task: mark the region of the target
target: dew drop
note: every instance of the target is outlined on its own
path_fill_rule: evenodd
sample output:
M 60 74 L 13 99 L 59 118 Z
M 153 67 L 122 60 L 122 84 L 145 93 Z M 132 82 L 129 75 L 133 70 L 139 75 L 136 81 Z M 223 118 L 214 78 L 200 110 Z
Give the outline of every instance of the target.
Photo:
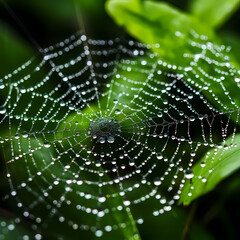
M 129 206 L 131 203 L 126 197 L 123 202 L 123 203 L 125 206 Z
M 159 186 L 161 183 L 160 178 L 156 178 L 154 181 L 154 185 L 157 186 Z
M 102 194 L 99 194 L 98 200 L 101 204 L 102 203 L 106 201 L 106 197 Z
M 95 236 L 98 237 L 102 237 L 103 233 L 101 230 L 98 230 L 95 232 Z
M 23 133 L 22 131 L 22 136 L 23 138 L 27 138 L 28 136 L 28 134 L 25 130 Z
M 206 165 L 206 163 L 205 162 L 201 162 L 200 166 L 203 167 L 207 166 Z
M 164 105 L 167 105 L 168 104 L 168 100 L 166 99 L 164 99 L 163 102 Z
M 116 115 L 118 115 L 122 112 L 118 109 L 116 109 L 115 112 Z
M 223 147 L 222 143 L 218 143 L 217 146 L 218 149 L 224 148 Z
M 193 172 L 191 171 L 193 170 L 188 169 L 186 170 L 185 171 L 185 177 L 188 179 L 192 179 L 194 176 Z
M 239 83 L 240 82 L 240 78 L 236 77 L 235 80 L 236 83 Z
M 207 180 L 206 178 L 202 178 L 202 182 L 204 183 L 208 181 Z
M 100 137 L 99 142 L 102 144 L 106 143 L 105 142 L 105 138 L 104 137 Z
M 189 120 L 192 122 L 196 119 L 195 118 L 194 116 L 190 116 Z
M 14 139 L 19 139 L 20 137 L 20 136 L 17 132 L 14 137 L 16 138 Z
M 163 157 L 162 153 L 158 152 L 160 153 L 157 153 L 157 159 L 159 160 L 163 159 Z
M 113 228 L 109 225 L 107 225 L 106 227 L 105 225 L 105 230 L 106 232 L 110 232 L 112 229 Z
M 26 90 L 24 86 L 23 85 L 20 89 L 20 92 L 24 94 L 25 92 L 26 94 Z
M 69 110 L 74 110 L 74 108 L 75 110 L 74 105 L 70 104 L 69 106 Z
M 113 136 L 109 136 L 107 140 L 108 143 L 114 143 L 115 140 Z
M 196 152 L 195 151 L 191 151 L 190 155 L 193 157 L 196 156 Z
M 5 114 L 6 112 L 6 107 L 2 106 L 0 106 L 0 114 Z
M 5 85 L 1 82 L 0 83 L 0 89 L 4 89 Z
M 46 148 L 50 148 L 51 145 L 50 142 L 46 142 L 48 141 L 44 142 L 44 147 Z
M 65 106 L 65 102 L 61 101 L 60 104 L 60 106 L 63 106 L 61 107 Z
M 165 211 L 169 211 L 173 208 L 169 205 L 165 205 L 164 208 Z
M 135 164 L 134 160 L 132 159 L 129 160 L 129 165 L 132 166 L 136 165 Z

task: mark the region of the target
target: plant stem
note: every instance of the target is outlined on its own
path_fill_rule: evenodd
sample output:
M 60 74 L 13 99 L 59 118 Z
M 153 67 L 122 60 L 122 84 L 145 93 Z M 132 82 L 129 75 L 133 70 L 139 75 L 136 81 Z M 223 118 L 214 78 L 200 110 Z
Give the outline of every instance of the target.
M 141 240 L 141 236 L 140 235 L 138 229 L 136 225 L 130 209 L 131 208 L 126 208 L 127 213 L 131 224 L 131 226 L 134 232 L 134 235 L 132 239 Z
M 195 213 L 197 208 L 198 202 L 196 201 L 194 201 L 191 207 L 189 215 L 184 228 L 182 235 L 181 240 L 188 240 L 189 238 L 191 225 L 194 218 Z

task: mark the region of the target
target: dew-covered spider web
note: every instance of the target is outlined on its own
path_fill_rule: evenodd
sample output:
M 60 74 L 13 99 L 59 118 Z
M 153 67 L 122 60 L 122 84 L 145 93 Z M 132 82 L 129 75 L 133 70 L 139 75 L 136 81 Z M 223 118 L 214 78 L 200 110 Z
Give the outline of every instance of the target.
M 0 228 L 0 239 L 5 239 L 5 235 L 10 231 L 14 231 L 16 224 L 31 228 L 35 234 L 21 233 L 14 239 L 68 239 L 68 235 L 73 239 L 91 239 L 95 237 L 106 239 L 116 230 L 130 235 L 133 231 L 132 239 L 138 239 L 137 231 L 133 224 L 144 224 L 145 215 L 158 216 L 171 209 L 178 200 L 185 182 L 191 181 L 195 173 L 191 171 L 192 164 L 212 149 L 226 149 L 240 146 L 236 144 L 224 144 L 230 135 L 232 143 L 239 130 L 238 122 L 239 106 L 236 101 L 236 94 L 232 94 L 230 88 L 232 86 L 239 91 L 240 85 L 239 70 L 232 65 L 228 56 L 229 48 L 212 44 L 207 37 L 191 32 L 188 43 L 190 51 L 183 56 L 183 66 L 176 66 L 163 61 L 151 46 L 146 46 L 135 41 L 125 41 L 118 39 L 105 41 L 88 39 L 85 35 L 77 34 L 59 43 L 42 50 L 42 55 L 31 59 L 11 73 L 0 79 L 0 114 L 1 150 L 4 162 L 1 172 L 1 179 L 5 193 L 2 200 L 7 212 L 14 212 L 8 222 L 2 221 Z M 207 183 L 207 179 L 198 176 L 202 181 Z M 178 31 L 175 36 L 182 36 Z M 205 167 L 204 161 L 200 166 Z M 162 47 L 157 45 L 154 49 Z

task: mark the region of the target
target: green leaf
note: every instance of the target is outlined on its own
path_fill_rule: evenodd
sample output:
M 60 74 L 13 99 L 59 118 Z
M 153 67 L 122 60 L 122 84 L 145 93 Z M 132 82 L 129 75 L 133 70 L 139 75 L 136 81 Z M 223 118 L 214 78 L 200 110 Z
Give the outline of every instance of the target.
M 211 27 L 201 23 L 193 17 L 183 13 L 164 3 L 147 1 L 143 2 L 136 0 L 125 1 L 119 0 L 109 0 L 106 6 L 109 13 L 119 25 L 124 26 L 130 34 L 142 42 L 153 46 L 152 50 L 156 51 L 159 55 L 160 59 L 165 61 L 169 64 L 175 64 L 181 68 L 185 81 L 200 92 L 218 109 L 223 111 L 227 111 L 232 108 L 236 110 L 240 107 L 240 101 L 238 97 L 239 88 L 236 85 L 235 78 L 231 74 L 232 68 L 237 72 L 236 66 L 238 66 L 232 55 L 227 50 L 221 51 L 221 41 L 215 36 Z M 223 76 L 221 72 L 217 71 L 220 65 L 222 71 L 228 73 Z M 218 80 L 224 77 L 224 87 Z M 205 40 L 201 39 L 201 34 L 207 36 Z M 197 33 L 197 39 L 193 32 Z M 185 69 L 191 69 L 188 73 Z M 232 120 L 236 116 L 232 114 Z M 200 46 L 195 47 L 192 43 Z M 179 69 L 176 70 L 179 74 Z M 213 54 L 215 52 L 218 54 Z M 185 57 L 187 55 L 190 57 Z M 186 80 L 191 79 L 191 81 Z
M 202 21 L 207 24 L 213 27 L 218 27 L 222 25 L 238 8 L 240 4 L 240 0 L 217 0 L 219 1 L 213 0 L 195 0 L 190 3 L 192 3 L 190 7 L 191 8 L 191 12 L 196 16 Z
M 240 36 L 237 34 L 229 31 L 225 31 L 220 33 L 221 38 L 227 46 L 231 46 L 231 52 L 234 56 L 236 59 L 239 64 L 240 62 L 240 46 L 239 44 L 240 40 Z
M 205 34 L 212 39 L 214 35 L 212 30 L 205 25 L 202 25 L 198 20 L 191 16 L 183 13 L 165 3 L 163 3 L 148 1 L 142 2 L 138 0 L 122 1 L 124 0 L 109 0 L 106 5 L 106 8 L 108 12 L 119 25 L 125 27 L 130 34 L 145 44 L 160 44 L 160 48 L 155 49 L 160 55 L 160 56 L 167 60 L 171 61 L 171 63 L 182 64 L 182 56 L 186 51 L 190 30 L 194 30 L 200 34 Z M 175 33 L 182 32 L 182 36 L 180 39 Z
M 240 154 L 240 133 L 234 136 L 231 136 L 223 143 L 214 149 L 210 150 L 192 169 L 194 176 L 190 181 L 186 182 L 183 189 L 179 200 L 179 204 L 189 205 L 193 200 L 207 193 L 215 188 L 217 184 L 227 177 L 240 168 L 240 160 L 239 162 Z

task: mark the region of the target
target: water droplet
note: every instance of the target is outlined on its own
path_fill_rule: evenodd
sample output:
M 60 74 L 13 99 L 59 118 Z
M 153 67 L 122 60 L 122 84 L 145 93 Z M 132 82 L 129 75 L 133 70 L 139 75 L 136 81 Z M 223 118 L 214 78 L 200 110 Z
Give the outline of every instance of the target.
M 96 167 L 101 167 L 101 161 L 100 160 L 96 160 L 95 163 Z
M 61 101 L 60 104 L 60 106 L 63 106 L 61 107 L 65 106 L 65 102 Z
M 191 151 L 190 155 L 193 157 L 196 156 L 196 152 L 194 151 L 195 150 Z
M 95 236 L 98 237 L 102 237 L 103 233 L 101 230 L 98 230 L 95 232 Z
M 203 167 L 207 166 L 206 165 L 206 163 L 205 162 L 201 162 L 200 166 Z
M 160 118 L 164 115 L 162 114 L 164 113 L 160 112 L 156 115 Z
M 14 139 L 19 139 L 20 137 L 20 136 L 17 132 L 14 137 L 16 138 Z
M 36 234 L 35 237 L 36 240 L 41 240 L 42 239 L 42 235 L 40 234 Z
M 105 142 L 105 138 L 104 137 L 100 137 L 99 142 L 102 144 L 106 143 Z
M 50 148 L 51 145 L 50 142 L 46 142 L 48 141 L 44 142 L 44 147 L 49 148 Z
M 99 194 L 98 201 L 102 203 L 106 201 L 106 197 L 102 194 Z
M 204 183 L 208 181 L 207 180 L 206 178 L 202 178 L 202 182 Z
M 240 82 L 240 78 L 236 77 L 235 80 L 236 83 L 239 83 Z
M 123 203 L 125 206 L 129 206 L 131 203 L 126 197 L 123 202 Z
M 25 92 L 26 94 L 26 90 L 24 86 L 23 85 L 20 89 L 20 92 L 24 94 Z
M 154 183 L 154 185 L 158 186 L 162 184 L 161 183 L 160 178 L 155 178 Z
M 107 225 L 106 227 L 105 225 L 105 230 L 106 232 L 110 232 L 112 229 L 113 228 L 109 225 Z
M 168 104 L 168 100 L 166 99 L 164 99 L 163 102 L 164 105 L 167 105 Z
M 114 98 L 113 103 L 117 104 L 115 103 L 118 103 L 118 99 L 115 99 Z
M 218 143 L 217 146 L 218 149 L 224 148 L 223 147 L 222 143 Z
M 74 110 L 74 108 L 75 110 L 74 105 L 70 104 L 69 106 L 69 110 Z
M 6 107 L 2 106 L 0 106 L 0 114 L 5 114 L 6 112 Z
M 22 136 L 23 138 L 27 138 L 28 136 L 28 134 L 25 130 L 23 133 L 22 131 Z
M 169 211 L 173 208 L 169 205 L 165 205 L 164 208 L 165 211 Z
M 134 160 L 132 159 L 129 160 L 129 165 L 132 166 L 136 165 L 135 164 Z
M 116 109 L 115 112 L 116 115 L 120 114 L 122 112 L 118 109 Z
M 72 91 L 76 91 L 77 87 L 73 85 L 72 84 L 71 89 Z
M 190 116 L 189 120 L 192 122 L 196 119 L 195 118 L 194 116 Z
M 156 153 L 158 154 L 156 155 L 158 160 L 164 159 L 163 158 L 163 156 L 161 152 L 158 152 L 160 153 Z
M 0 89 L 4 89 L 5 85 L 1 82 L 0 83 Z
M 113 136 L 109 136 L 107 140 L 108 143 L 114 143 L 115 140 Z
M 185 141 L 185 137 L 183 136 L 181 136 L 180 140 L 183 141 Z
M 185 177 L 188 179 L 192 179 L 194 176 L 193 172 L 191 171 L 193 170 L 188 169 L 186 170 L 185 171 Z

